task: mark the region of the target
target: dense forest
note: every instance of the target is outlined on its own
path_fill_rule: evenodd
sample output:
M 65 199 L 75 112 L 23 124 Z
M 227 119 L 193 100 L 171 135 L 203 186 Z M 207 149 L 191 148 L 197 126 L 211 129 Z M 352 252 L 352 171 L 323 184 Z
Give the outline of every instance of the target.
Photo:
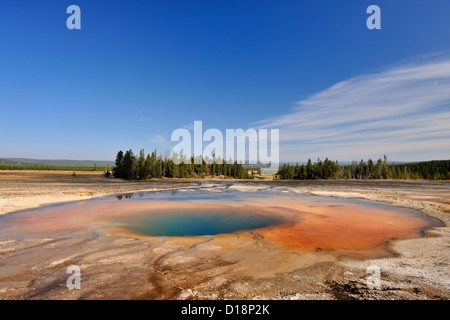
M 375 164 L 370 158 L 366 163 L 363 159 L 359 162 L 353 161 L 351 165 L 340 166 L 338 161 L 331 161 L 326 158 L 323 162 L 319 159 L 314 163 L 309 159 L 306 165 L 297 165 L 284 164 L 279 170 L 277 174 L 280 179 L 297 179 L 301 180 L 322 179 L 417 179 L 440 180 L 446 180 L 450 179 L 450 160 L 445 160 L 400 164 L 388 163 L 386 155 L 383 160 L 379 158 Z
M 166 153 L 165 157 L 161 155 L 157 156 L 156 150 L 150 154 L 145 155 L 144 150 L 140 150 L 139 156 L 135 156 L 131 149 L 124 153 L 120 150 L 116 157 L 115 166 L 113 170 L 113 174 L 115 178 L 143 180 L 154 178 L 193 178 L 216 177 L 243 179 L 251 178 L 244 166 L 236 162 L 232 163 L 227 163 L 218 159 L 213 159 L 212 161 L 208 161 L 202 158 L 201 161 L 195 161 L 194 157 L 186 159 L 179 164 L 174 154 L 171 158 Z M 197 165 L 193 162 L 202 162 Z

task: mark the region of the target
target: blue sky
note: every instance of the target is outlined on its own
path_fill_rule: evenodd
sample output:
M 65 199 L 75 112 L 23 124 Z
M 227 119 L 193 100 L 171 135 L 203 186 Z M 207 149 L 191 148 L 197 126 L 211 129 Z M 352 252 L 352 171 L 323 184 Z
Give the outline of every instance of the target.
M 0 101 L 1 123 L 0 157 L 113 160 L 118 150 L 170 150 L 175 143 L 170 142 L 171 132 L 178 128 L 190 128 L 195 120 L 203 120 L 203 128 L 276 128 L 280 129 L 280 161 L 299 161 L 326 157 L 343 161 L 382 157 L 385 153 L 393 161 L 450 159 L 450 1 L 387 1 L 339 0 L 293 1 L 196 1 L 192 0 L 136 1 L 62 1 L 19 0 L 0 2 Z M 72 3 L 81 7 L 81 30 L 67 30 L 67 7 Z M 381 30 L 368 30 L 366 8 L 374 3 L 381 8 Z

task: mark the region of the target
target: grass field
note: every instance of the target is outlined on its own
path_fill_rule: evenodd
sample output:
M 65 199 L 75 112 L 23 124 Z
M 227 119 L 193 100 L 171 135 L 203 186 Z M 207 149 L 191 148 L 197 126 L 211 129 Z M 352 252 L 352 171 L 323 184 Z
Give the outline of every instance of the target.
M 88 167 L 80 166 L 82 167 L 76 166 L 61 166 L 39 165 L 29 165 L 25 166 L 17 165 L 0 165 L 0 170 L 44 170 L 69 171 L 106 171 L 107 169 L 106 167 Z M 109 168 L 110 171 L 112 169 L 110 168 Z

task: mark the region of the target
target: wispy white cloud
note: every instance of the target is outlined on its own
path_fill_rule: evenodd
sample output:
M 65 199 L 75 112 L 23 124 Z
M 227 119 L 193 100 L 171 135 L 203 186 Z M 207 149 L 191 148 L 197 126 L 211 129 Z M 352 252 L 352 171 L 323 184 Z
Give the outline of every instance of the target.
M 158 134 L 154 136 L 149 140 L 152 142 L 159 145 L 167 145 L 169 142 L 166 138 L 159 134 Z
M 325 157 L 348 160 L 381 156 L 387 154 L 391 159 L 404 160 L 450 159 L 450 58 L 399 66 L 377 73 L 358 76 L 336 84 L 329 88 L 297 103 L 296 107 L 289 113 L 258 122 L 260 128 L 280 128 L 280 156 L 282 161 L 301 161 L 308 158 Z

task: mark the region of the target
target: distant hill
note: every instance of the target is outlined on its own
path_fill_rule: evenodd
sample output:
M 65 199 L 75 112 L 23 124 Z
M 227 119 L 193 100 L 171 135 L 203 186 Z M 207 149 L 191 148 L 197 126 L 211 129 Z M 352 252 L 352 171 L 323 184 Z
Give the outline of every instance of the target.
M 282 166 L 284 164 L 295 165 L 298 163 L 299 165 L 303 164 L 305 165 L 307 164 L 306 160 L 305 162 L 301 162 L 280 162 L 280 166 Z M 412 162 L 398 161 L 387 161 L 387 162 L 389 165 L 394 164 L 405 164 L 410 163 Z M 345 166 L 348 165 L 352 165 L 353 161 L 338 161 L 339 165 Z M 357 163 L 361 162 L 359 161 L 353 160 Z M 315 160 L 311 159 L 314 164 Z M 376 163 L 376 160 L 373 161 Z M 323 159 L 322 160 L 323 162 Z
M 95 167 L 93 166 L 102 167 L 107 167 L 105 166 L 114 167 L 114 161 L 90 160 L 73 160 L 61 159 L 57 160 L 49 159 L 40 159 L 18 158 L 0 158 L 0 165 L 17 166 L 52 166 L 75 167 Z

